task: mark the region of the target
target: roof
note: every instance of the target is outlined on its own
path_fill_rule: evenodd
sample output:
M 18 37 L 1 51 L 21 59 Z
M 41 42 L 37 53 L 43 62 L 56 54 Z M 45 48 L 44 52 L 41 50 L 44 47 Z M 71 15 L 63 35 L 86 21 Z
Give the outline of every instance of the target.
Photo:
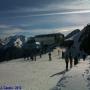
M 57 35 L 60 35 L 65 36 L 63 34 L 59 33 L 54 33 L 50 34 L 47 34 L 37 35 L 34 37 L 49 37 Z

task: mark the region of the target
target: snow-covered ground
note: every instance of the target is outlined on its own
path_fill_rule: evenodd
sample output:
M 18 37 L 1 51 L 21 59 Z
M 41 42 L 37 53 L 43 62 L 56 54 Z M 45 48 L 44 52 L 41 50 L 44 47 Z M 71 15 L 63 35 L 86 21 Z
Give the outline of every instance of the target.
M 56 48 L 52 53 L 52 61 L 49 61 L 48 58 L 48 54 L 43 55 L 42 58 L 37 57 L 37 61 L 25 61 L 22 59 L 13 60 L 8 62 L 4 62 L 0 64 L 0 87 L 9 85 L 10 86 L 14 86 L 18 85 L 22 87 L 22 90 L 89 90 L 89 67 L 89 60 L 84 61 L 80 61 L 80 63 L 76 66 L 75 66 L 70 70 L 67 72 L 65 72 L 65 61 L 63 59 L 59 58 L 58 54 L 58 50 Z M 88 76 L 88 80 L 87 78 Z
M 90 75 L 89 71 L 90 73 L 89 67 L 90 69 L 89 64 L 89 62 L 87 61 L 80 61 L 78 65 L 74 67 L 69 71 L 63 74 L 61 78 L 59 79 L 57 83 L 51 90 L 90 90 Z

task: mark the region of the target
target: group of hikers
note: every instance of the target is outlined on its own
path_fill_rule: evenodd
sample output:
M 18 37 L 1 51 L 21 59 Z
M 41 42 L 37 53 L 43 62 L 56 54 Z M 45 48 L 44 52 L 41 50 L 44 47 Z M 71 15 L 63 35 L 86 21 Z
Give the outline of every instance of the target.
M 24 60 L 27 60 L 36 61 L 36 56 L 39 55 L 41 59 L 42 55 L 42 52 L 41 51 L 37 49 L 33 49 L 29 50 L 25 49 L 23 54 L 24 58 Z
M 66 71 L 68 71 L 68 68 L 69 68 L 69 63 L 70 63 L 70 68 L 72 68 L 73 65 L 73 62 L 74 62 L 74 65 L 77 65 L 79 61 L 82 58 L 85 61 L 85 59 L 87 55 L 86 54 L 84 51 L 79 51 L 79 50 L 76 50 L 76 48 L 75 47 L 67 48 L 65 49 L 65 51 L 62 51 L 62 58 L 64 58 L 65 59 L 65 64 L 66 64 Z M 36 50 L 34 49 L 34 50 L 28 52 L 28 51 L 25 51 L 25 53 L 24 53 L 24 59 L 27 59 L 27 60 L 31 59 L 32 61 L 36 61 L 36 56 L 40 56 L 40 59 L 42 57 L 43 54 L 41 50 Z M 48 59 L 49 61 L 52 61 L 52 53 L 51 53 L 51 50 L 48 51 Z M 60 50 L 58 49 L 58 55 L 60 57 Z M 26 53 L 27 52 L 27 53 Z
M 36 61 L 37 58 L 35 57 L 39 56 L 41 59 L 43 54 L 42 51 L 32 50 L 33 51 L 25 52 L 24 55 L 24 60 L 27 60 Z M 50 62 L 52 59 L 51 52 L 48 52 L 48 57 Z
M 66 71 L 68 71 L 68 66 L 70 61 L 70 68 L 72 68 L 73 64 L 73 59 L 74 61 L 74 65 L 77 65 L 80 59 L 82 58 L 84 62 L 86 57 L 87 56 L 85 52 L 83 51 L 76 50 L 76 48 L 74 47 L 70 48 L 67 48 L 65 52 L 62 52 L 62 55 L 65 60 L 66 66 Z
M 23 56 L 24 60 L 28 60 L 35 61 L 37 60 L 37 56 L 40 56 L 38 57 L 42 58 L 42 55 L 47 53 L 48 55 L 49 61 L 53 60 L 52 59 L 51 55 L 52 57 L 51 53 L 53 50 L 53 48 L 52 50 L 50 46 L 47 48 L 32 48 L 34 47 L 29 48 L 29 46 L 25 47 L 23 49 Z

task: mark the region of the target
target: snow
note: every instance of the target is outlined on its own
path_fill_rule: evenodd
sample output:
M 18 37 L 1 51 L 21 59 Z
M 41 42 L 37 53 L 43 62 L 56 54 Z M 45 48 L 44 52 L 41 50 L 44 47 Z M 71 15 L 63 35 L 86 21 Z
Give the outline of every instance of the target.
M 52 87 L 54 88 L 50 90 L 88 90 L 87 83 L 84 78 L 83 76 L 85 76 L 86 79 L 87 77 L 85 75 L 85 71 L 87 70 L 88 66 L 88 61 L 80 61 L 80 62 L 77 66 L 73 67 L 70 71 L 66 72 L 63 76 L 62 74 L 62 78 L 61 77 L 55 87 Z M 61 82 L 60 80 L 62 79 L 63 77 L 63 79 Z
M 82 36 L 82 31 L 78 33 L 71 37 L 71 38 L 65 40 L 73 40 L 74 42 L 72 46 L 68 49 L 66 49 L 65 54 L 68 55 L 69 55 L 70 52 L 72 57 L 76 57 L 77 56 L 78 57 L 79 55 L 79 58 L 82 58 L 84 54 L 86 56 L 88 55 L 82 50 L 80 50 L 80 45 L 82 41 L 83 40 L 79 41 L 81 34 Z M 83 39 L 83 38 L 82 37 L 82 39 Z
M 86 61 L 82 61 L 81 59 L 80 63 L 76 66 L 72 66 L 74 67 L 67 72 L 65 72 L 65 61 L 62 59 L 60 58 L 59 60 L 58 51 L 56 48 L 52 53 L 52 61 L 49 61 L 48 54 L 43 55 L 42 58 L 37 57 L 37 61 L 24 61 L 24 59 L 19 59 L 6 62 L 0 63 L 0 86 L 7 85 L 13 86 L 18 85 L 20 85 L 22 88 L 22 90 L 88 90 L 88 86 L 87 88 L 88 83 L 87 78 L 89 76 L 89 72 L 88 75 L 86 72 L 89 66 L 89 63 L 88 58 Z

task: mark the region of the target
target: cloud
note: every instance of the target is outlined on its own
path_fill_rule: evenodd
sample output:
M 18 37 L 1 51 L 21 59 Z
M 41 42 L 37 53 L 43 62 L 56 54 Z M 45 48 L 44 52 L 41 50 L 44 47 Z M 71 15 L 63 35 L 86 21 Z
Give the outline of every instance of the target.
M 0 38 L 7 37 L 11 35 L 15 35 L 17 32 L 21 32 L 22 30 L 22 29 L 15 27 L 14 27 L 10 25 L 0 25 Z
M 6 11 L 7 12 L 11 10 L 12 11 L 30 11 L 28 12 L 33 11 L 39 11 L 42 10 L 40 11 L 54 10 L 58 10 L 65 9 L 63 10 L 68 9 L 90 9 L 90 1 L 88 0 L 1 0 L 0 3 L 0 11 Z
M 72 14 L 81 14 L 86 13 L 90 13 L 90 10 L 83 10 L 81 11 L 77 11 L 65 12 L 60 12 L 54 13 L 56 12 L 50 13 L 46 13 L 42 14 L 44 13 L 40 14 L 35 14 L 31 15 L 21 16 L 20 17 L 24 17 L 37 16 L 47 16 L 51 15 L 49 16 L 54 15 L 59 15 Z M 18 17 L 20 16 L 16 16 Z
M 12 31 L 16 29 L 20 29 L 22 31 L 31 31 L 29 32 L 33 31 L 40 30 L 38 29 L 42 30 L 42 33 L 44 29 L 49 30 L 59 28 L 64 28 L 68 27 L 73 26 L 77 28 L 78 26 L 82 26 L 82 25 L 84 26 L 90 22 L 90 13 L 87 12 L 89 11 L 82 11 L 84 12 L 77 13 L 77 12 L 70 14 L 62 14 L 64 15 L 60 14 L 48 15 L 37 17 L 33 17 L 25 19 L 23 17 L 23 19 L 21 18 L 14 20 L 14 23 L 11 22 L 8 26 L 8 24 L 6 25 L 4 24 L 0 25 L 0 30 L 5 30 L 3 31 L 7 30 Z M 86 12 L 88 13 L 83 13 Z M 15 23 L 16 20 L 16 25 Z
M 64 10 L 60 11 L 43 11 L 31 13 L 30 12 L 26 13 L 25 12 L 17 14 L 10 14 L 12 15 L 8 14 L 7 18 L 5 15 L 5 18 L 3 14 L 3 18 L 10 19 L 24 18 L 27 18 L 34 17 L 32 18 L 36 17 L 40 17 L 49 16 L 60 15 L 64 15 L 77 14 L 86 14 L 84 13 L 89 14 L 90 12 L 90 10 L 71 10 L 73 9 L 66 11 L 67 10 L 62 11 Z
M 78 26 L 76 27 L 76 26 L 58 27 L 58 28 L 49 28 L 49 29 L 44 29 L 43 27 L 42 29 L 38 29 L 38 28 L 32 30 L 25 30 L 25 29 L 21 29 L 21 28 L 15 28 L 15 26 L 12 26 L 13 28 L 9 28 L 9 30 L 0 30 L 0 38 L 5 38 L 5 37 L 12 36 L 12 35 L 23 35 L 27 37 L 30 37 L 30 36 L 40 35 L 40 34 L 57 33 L 57 32 L 63 33 L 64 35 L 66 35 L 72 31 L 78 28 L 78 29 L 82 29 L 83 28 L 83 26 Z M 7 25 L 0 25 L 0 26 L 5 26 L 5 27 L 8 27 Z M 26 26 L 26 25 L 25 25 Z M 10 27 L 10 26 L 9 27 Z M 6 28 L 5 29 L 6 29 Z
M 66 0 L 61 1 L 63 0 L 3 0 L 1 1 L 0 2 L 0 8 L 1 10 L 12 9 L 16 9 L 24 7 L 37 8 L 39 8 L 47 6 L 54 3 L 55 4 L 60 3 L 64 3 L 68 1 Z M 68 0 L 69 2 L 72 0 Z
M 90 1 L 88 0 L 1 0 L 0 3 L 0 35 L 5 36 L 5 35 L 18 34 L 24 34 L 28 36 L 33 35 L 45 33 L 48 33 L 61 31 L 61 32 L 66 34 L 67 33 L 70 31 L 71 31 L 75 28 L 71 28 L 71 26 L 74 27 L 78 28 L 78 26 L 84 26 L 88 23 L 90 23 Z

